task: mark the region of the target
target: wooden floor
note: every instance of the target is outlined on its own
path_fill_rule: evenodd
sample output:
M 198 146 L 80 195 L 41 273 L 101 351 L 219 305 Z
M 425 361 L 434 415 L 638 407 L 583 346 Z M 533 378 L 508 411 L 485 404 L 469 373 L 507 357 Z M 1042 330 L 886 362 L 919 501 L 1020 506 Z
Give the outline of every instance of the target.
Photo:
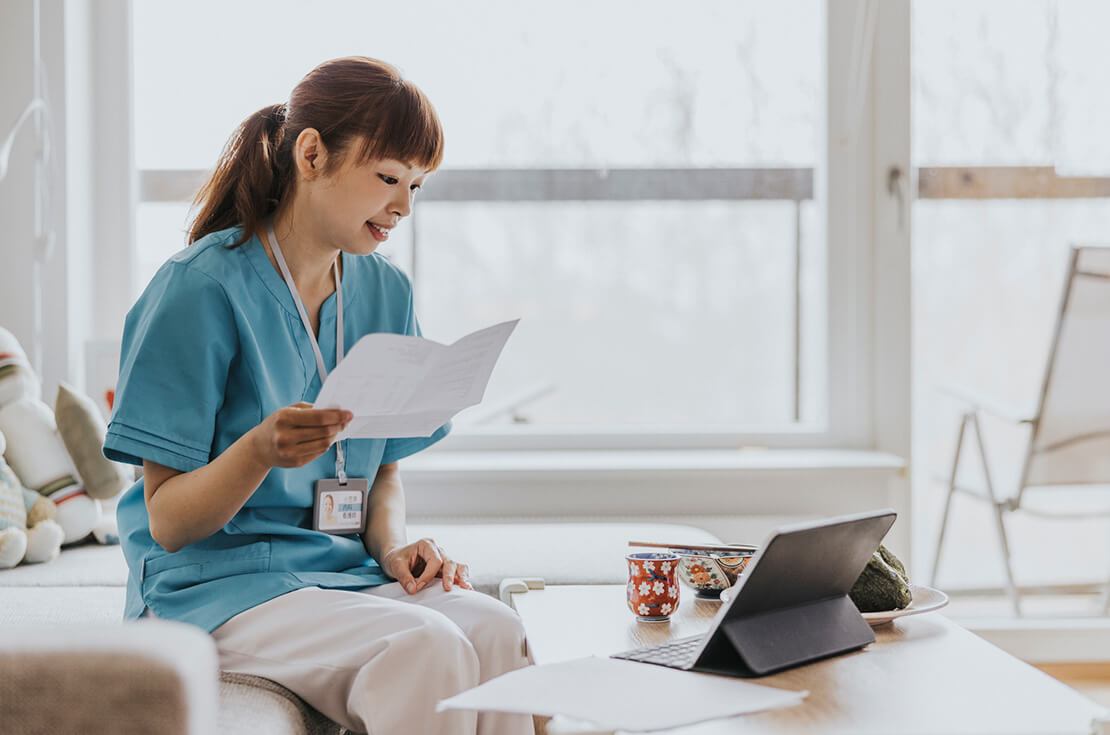
M 1110 707 L 1110 663 L 1073 663 L 1071 664 L 1041 664 L 1036 667 L 1076 690 L 1099 704 Z

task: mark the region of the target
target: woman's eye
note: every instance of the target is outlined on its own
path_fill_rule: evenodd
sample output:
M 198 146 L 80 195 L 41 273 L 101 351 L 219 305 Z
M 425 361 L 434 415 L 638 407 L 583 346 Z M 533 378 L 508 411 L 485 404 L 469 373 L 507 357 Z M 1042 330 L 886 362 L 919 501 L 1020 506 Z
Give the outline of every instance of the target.
M 395 185 L 400 182 L 397 178 L 390 176 L 379 174 L 379 176 L 383 181 L 389 185 Z
M 414 192 L 420 190 L 422 186 L 418 185 L 412 185 L 411 187 L 410 185 L 410 190 Z

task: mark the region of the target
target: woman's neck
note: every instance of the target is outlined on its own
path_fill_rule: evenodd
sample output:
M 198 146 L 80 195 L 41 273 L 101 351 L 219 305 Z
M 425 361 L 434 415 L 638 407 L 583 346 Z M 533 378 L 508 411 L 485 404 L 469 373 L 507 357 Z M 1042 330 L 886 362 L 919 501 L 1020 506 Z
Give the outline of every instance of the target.
M 274 217 L 273 228 L 288 268 L 303 298 L 321 295 L 327 296 L 334 291 L 335 283 L 332 268 L 339 255 L 339 250 L 308 231 L 309 218 L 296 211 L 296 202 L 292 206 L 279 210 Z M 272 243 L 267 243 L 267 251 L 274 266 L 280 271 L 272 251 Z

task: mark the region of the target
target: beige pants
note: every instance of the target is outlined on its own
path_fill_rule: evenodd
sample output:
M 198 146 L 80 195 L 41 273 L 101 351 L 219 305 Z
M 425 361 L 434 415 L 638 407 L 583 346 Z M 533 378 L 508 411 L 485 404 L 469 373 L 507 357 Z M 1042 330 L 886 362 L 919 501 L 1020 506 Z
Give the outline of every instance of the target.
M 433 734 L 532 735 L 532 719 L 528 716 L 463 712 L 435 713 L 436 702 L 527 664 L 523 651 L 524 632 L 518 615 L 504 604 L 482 593 L 456 588 L 447 593 L 437 581 L 414 595 L 409 595 L 396 583 L 354 591 L 303 588 L 276 598 L 235 616 L 213 632 L 223 670 L 268 678 L 288 688 L 325 715 L 350 730 L 378 735 Z

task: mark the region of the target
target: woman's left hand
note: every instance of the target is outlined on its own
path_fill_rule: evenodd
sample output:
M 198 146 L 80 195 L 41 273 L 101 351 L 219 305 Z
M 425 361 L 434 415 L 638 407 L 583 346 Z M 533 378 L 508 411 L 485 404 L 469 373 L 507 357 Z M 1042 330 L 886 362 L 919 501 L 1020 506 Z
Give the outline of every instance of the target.
M 386 553 L 380 561 L 383 571 L 398 581 L 409 594 L 414 594 L 425 588 L 432 580 L 438 577 L 442 579 L 443 588 L 449 592 L 455 584 L 466 589 L 473 589 L 469 581 L 469 565 L 451 559 L 431 538 L 424 538 L 414 542 L 394 549 Z

